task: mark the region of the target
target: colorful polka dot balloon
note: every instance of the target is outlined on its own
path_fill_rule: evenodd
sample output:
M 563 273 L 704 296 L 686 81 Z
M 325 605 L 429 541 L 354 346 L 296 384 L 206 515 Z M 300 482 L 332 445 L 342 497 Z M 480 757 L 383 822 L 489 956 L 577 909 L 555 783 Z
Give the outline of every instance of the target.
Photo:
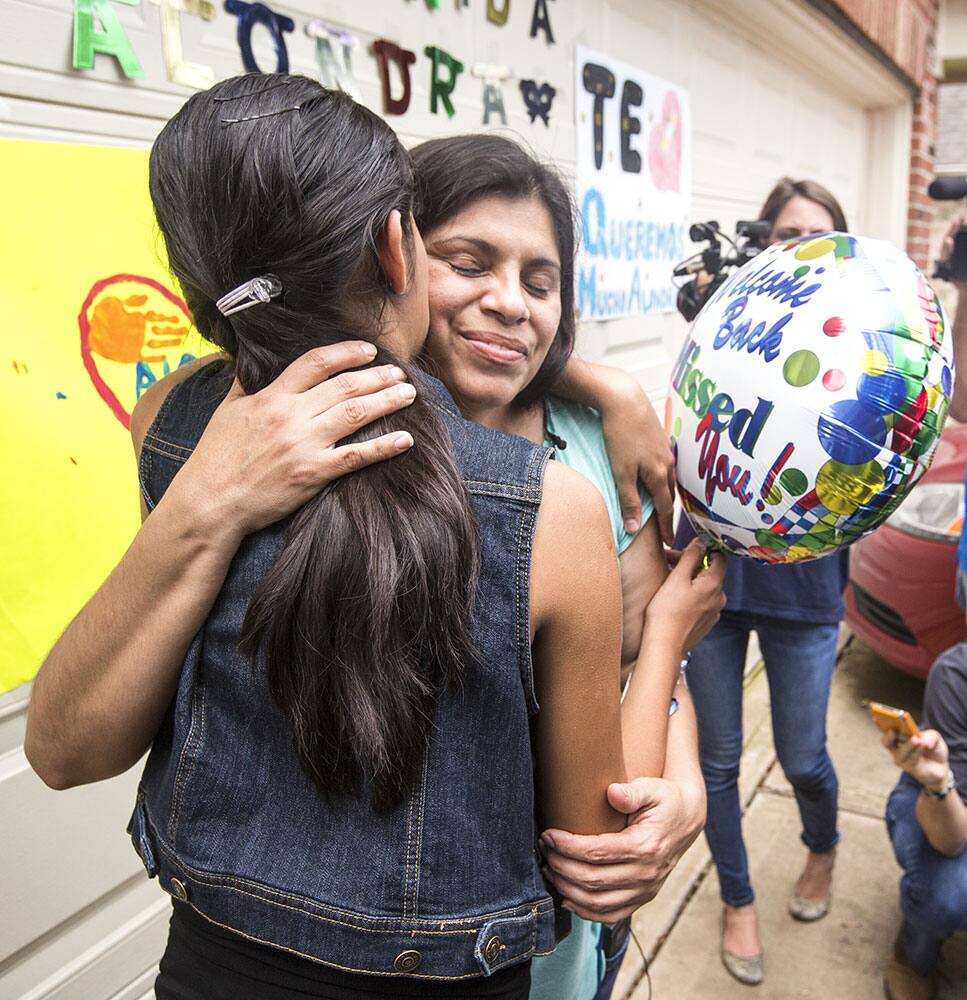
M 928 468 L 945 421 L 953 385 L 952 348 L 940 304 L 923 275 L 906 255 L 886 242 L 832 232 L 775 244 L 728 278 L 698 316 L 674 368 L 666 408 L 666 429 L 675 438 L 679 487 L 684 509 L 698 533 L 724 550 L 769 564 L 815 559 L 851 543 L 885 521 Z

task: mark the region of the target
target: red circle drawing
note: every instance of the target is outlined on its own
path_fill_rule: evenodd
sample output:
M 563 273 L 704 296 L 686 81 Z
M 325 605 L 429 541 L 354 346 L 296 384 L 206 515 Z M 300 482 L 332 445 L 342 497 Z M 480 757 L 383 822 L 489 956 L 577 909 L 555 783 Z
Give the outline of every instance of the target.
M 183 300 L 159 282 L 143 275 L 119 274 L 98 281 L 92 286 L 79 311 L 78 322 L 82 360 L 97 392 L 126 429 L 130 429 L 130 414 L 100 373 L 91 350 L 91 329 L 90 310 L 96 298 L 109 286 L 116 283 L 132 283 L 144 285 L 163 296 L 166 300 L 176 306 L 185 316 L 186 323 L 189 327 L 192 321 L 187 307 Z

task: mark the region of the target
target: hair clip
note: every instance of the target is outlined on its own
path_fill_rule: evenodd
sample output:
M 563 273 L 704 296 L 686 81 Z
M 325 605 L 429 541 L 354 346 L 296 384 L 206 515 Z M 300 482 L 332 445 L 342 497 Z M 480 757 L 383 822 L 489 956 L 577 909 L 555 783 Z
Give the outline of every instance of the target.
M 278 297 L 282 291 L 282 284 L 279 278 L 273 274 L 266 274 L 252 279 L 240 285 L 216 301 L 216 308 L 226 317 L 256 305 L 268 303 L 272 299 Z
M 222 103 L 235 101 L 257 96 L 289 85 L 290 81 L 287 79 L 263 88 L 246 93 L 233 96 L 221 97 L 212 98 L 214 103 Z
M 239 118 L 221 119 L 222 125 L 227 125 L 252 121 L 274 116 L 282 113 L 301 110 L 301 105 L 296 105 L 291 107 L 283 108 L 272 111 Z

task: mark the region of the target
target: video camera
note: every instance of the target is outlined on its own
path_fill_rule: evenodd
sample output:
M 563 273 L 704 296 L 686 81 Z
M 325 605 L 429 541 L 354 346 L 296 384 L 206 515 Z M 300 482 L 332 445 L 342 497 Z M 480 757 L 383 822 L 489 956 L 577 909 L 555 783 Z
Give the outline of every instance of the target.
M 936 261 L 933 277 L 948 281 L 967 282 L 967 227 L 962 226 L 954 237 L 954 249 L 949 259 Z M 932 200 L 957 200 L 967 197 L 967 176 L 948 176 L 935 179 L 928 187 L 928 195 Z
M 679 287 L 676 305 L 679 312 L 689 323 L 695 318 L 707 300 L 726 279 L 729 272 L 745 264 L 759 253 L 768 239 L 772 226 L 767 220 L 737 222 L 735 240 L 722 233 L 718 222 L 714 221 L 693 224 L 688 231 L 692 242 L 707 242 L 708 246 L 680 263 L 672 270 L 675 277 L 694 276 Z M 704 273 L 710 280 L 699 284 L 699 273 Z M 723 238 L 730 245 L 723 254 L 722 246 Z

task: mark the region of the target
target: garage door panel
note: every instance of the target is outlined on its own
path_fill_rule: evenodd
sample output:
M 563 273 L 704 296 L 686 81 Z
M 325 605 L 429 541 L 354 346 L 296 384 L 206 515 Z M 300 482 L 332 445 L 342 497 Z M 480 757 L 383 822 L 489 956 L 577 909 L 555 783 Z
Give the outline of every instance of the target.
M 696 136 L 704 133 L 721 135 L 734 141 L 734 134 L 722 127 L 727 123 L 734 123 L 746 118 L 745 100 L 738 93 L 724 93 L 723 88 L 728 86 L 725 75 L 725 68 L 712 63 L 709 68 L 708 77 L 690 88 L 689 93 L 693 129 Z
M 747 91 L 751 105 L 749 119 L 751 126 L 751 152 L 755 157 L 757 165 L 764 168 L 763 159 L 776 166 L 768 168 L 771 173 L 784 164 L 788 151 L 791 126 L 788 113 L 789 89 L 784 78 L 778 76 L 758 59 L 750 69 L 750 82 Z
M 716 122 L 726 120 L 733 124 L 738 121 L 745 101 L 738 76 L 738 69 L 741 65 L 741 46 L 699 26 L 690 49 L 688 80 L 686 84 L 688 88 L 693 117 L 693 125 L 696 130 L 714 130 Z
M 143 875 L 117 888 L 97 909 L 87 912 L 83 918 L 58 928 L 44 939 L 44 950 L 29 950 L 5 970 L 0 996 L 22 1000 L 101 1000 L 118 997 L 135 1000 L 151 987 L 157 973 L 156 964 L 164 949 L 171 910 L 169 898 Z
M 670 3 L 650 3 L 648 19 L 641 19 L 640 0 L 613 0 L 606 8 L 608 33 L 613 42 L 606 50 L 616 58 L 634 66 L 639 66 L 658 76 L 673 79 L 679 75 L 680 64 L 679 59 L 680 15 Z
M 0 843 L 0 883 L 3 887 L 4 904 L 0 912 L 0 961 L 104 895 L 105 890 L 144 871 L 124 831 L 134 803 L 140 766 L 115 779 L 53 794 L 31 770 L 21 751 L 16 749 L 0 760 Z
M 715 136 L 702 136 L 696 147 L 706 152 L 713 148 L 715 154 L 708 152 L 708 160 L 702 164 L 701 178 L 696 178 L 694 188 L 696 192 L 702 191 L 713 202 L 726 206 L 735 202 L 760 201 L 762 196 L 758 169 L 736 163 L 736 157 L 748 158 L 742 145 L 733 140 L 729 149 L 722 148 Z

